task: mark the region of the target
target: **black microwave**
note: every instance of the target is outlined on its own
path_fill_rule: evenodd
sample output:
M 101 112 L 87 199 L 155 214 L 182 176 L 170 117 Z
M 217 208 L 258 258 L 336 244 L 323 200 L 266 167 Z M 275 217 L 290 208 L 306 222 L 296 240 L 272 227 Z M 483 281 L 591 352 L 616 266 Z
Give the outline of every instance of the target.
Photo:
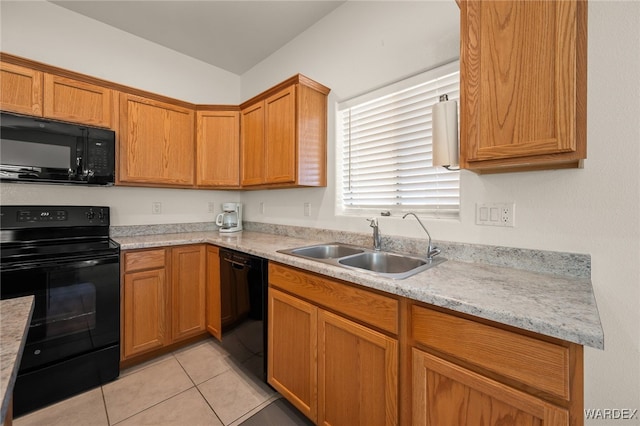
M 113 185 L 115 180 L 115 132 L 107 129 L 97 128 L 84 125 L 67 123 L 40 118 L 2 112 L 0 118 L 0 179 L 4 181 L 96 185 Z

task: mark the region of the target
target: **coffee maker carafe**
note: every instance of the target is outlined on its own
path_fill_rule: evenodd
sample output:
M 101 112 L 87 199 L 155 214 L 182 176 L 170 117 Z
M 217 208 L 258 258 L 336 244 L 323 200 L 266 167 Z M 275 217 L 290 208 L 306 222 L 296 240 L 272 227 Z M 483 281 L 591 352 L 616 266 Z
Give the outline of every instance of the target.
M 216 218 L 216 225 L 219 226 L 219 232 L 224 233 L 236 232 L 242 230 L 242 203 L 228 202 L 226 203 L 222 203 L 222 213 L 218 214 Z

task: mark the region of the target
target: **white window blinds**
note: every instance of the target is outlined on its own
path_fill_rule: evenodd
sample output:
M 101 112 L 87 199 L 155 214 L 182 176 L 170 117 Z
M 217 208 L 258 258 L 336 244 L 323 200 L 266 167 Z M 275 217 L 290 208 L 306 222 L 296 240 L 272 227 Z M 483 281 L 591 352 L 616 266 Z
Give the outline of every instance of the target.
M 432 166 L 432 133 L 431 106 L 438 101 L 440 95 L 447 94 L 450 100 L 459 100 L 459 63 L 455 62 L 419 75 L 338 105 L 339 122 L 342 132 L 342 204 L 344 213 L 375 209 L 390 210 L 418 210 L 434 216 L 457 216 L 459 211 L 459 172 Z

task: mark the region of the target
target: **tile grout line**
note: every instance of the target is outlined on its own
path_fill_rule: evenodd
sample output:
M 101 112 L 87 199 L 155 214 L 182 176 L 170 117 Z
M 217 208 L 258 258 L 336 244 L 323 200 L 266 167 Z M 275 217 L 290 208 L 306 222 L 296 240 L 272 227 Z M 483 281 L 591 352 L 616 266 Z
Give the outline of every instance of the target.
M 175 355 L 175 352 L 172 352 L 172 354 L 182 369 L 189 378 L 194 385 L 195 388 L 199 394 L 213 413 L 222 425 L 224 426 L 224 423 L 215 410 L 204 395 L 203 395 L 198 386 L 195 382 L 193 378 L 189 375 L 185 368 L 180 361 Z
M 103 407 L 106 415 L 107 423 L 108 426 L 111 426 L 111 422 L 109 418 L 109 413 L 107 407 L 104 391 L 104 386 L 102 385 L 100 386 L 100 390 L 102 397 Z
M 157 406 L 181 394 L 190 390 L 195 387 L 197 388 L 193 381 L 173 352 L 171 352 L 170 355 L 158 362 L 159 363 L 164 362 L 173 358 L 178 364 L 183 371 L 189 379 L 192 382 L 193 386 L 186 389 L 170 396 L 163 400 L 158 402 L 135 413 L 129 416 L 122 419 L 116 423 L 113 424 L 109 423 L 109 426 L 114 426 L 123 422 L 152 408 Z M 155 364 L 149 365 L 144 367 L 139 370 L 125 376 L 126 377 L 139 373 L 155 365 Z M 106 409 L 106 399 L 105 402 L 105 411 Z

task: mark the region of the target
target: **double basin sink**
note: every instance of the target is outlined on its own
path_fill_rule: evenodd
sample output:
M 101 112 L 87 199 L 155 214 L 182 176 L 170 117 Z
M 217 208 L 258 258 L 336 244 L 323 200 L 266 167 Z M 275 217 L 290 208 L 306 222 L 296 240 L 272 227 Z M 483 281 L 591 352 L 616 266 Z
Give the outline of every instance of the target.
M 278 251 L 281 253 L 317 261 L 349 269 L 361 271 L 383 277 L 394 279 L 404 279 L 430 268 L 446 260 L 442 258 L 429 259 L 416 256 L 375 250 L 339 243 L 326 243 Z

